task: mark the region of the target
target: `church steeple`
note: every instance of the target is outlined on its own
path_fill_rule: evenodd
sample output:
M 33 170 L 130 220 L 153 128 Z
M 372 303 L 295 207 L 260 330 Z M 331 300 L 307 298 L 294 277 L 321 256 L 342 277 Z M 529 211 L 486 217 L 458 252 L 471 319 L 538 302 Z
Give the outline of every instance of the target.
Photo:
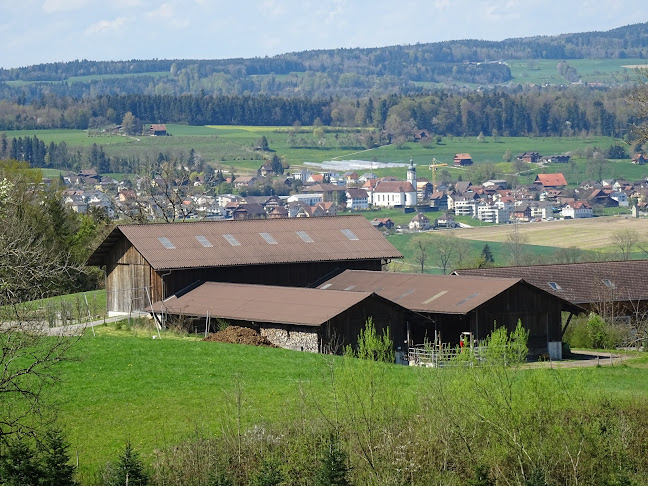
M 416 189 L 417 191 L 417 183 L 416 168 L 413 163 L 413 158 L 411 158 L 410 161 L 410 165 L 407 170 L 407 181 L 411 183 L 415 191 Z

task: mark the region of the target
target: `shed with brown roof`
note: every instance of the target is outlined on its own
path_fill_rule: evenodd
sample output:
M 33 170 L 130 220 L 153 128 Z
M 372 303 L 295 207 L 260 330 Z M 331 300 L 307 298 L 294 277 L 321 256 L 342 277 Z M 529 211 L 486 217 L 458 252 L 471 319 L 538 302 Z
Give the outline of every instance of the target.
M 122 313 L 144 308 L 154 302 L 161 300 L 198 281 L 218 281 L 306 287 L 346 269 L 381 270 L 383 264 L 393 258 L 403 257 L 363 216 L 342 216 L 340 217 L 227 221 L 215 221 L 117 226 L 89 258 L 88 264 L 104 267 L 106 272 L 107 308 L 110 313 Z
M 442 342 L 454 345 L 459 343 L 460 332 L 470 331 L 478 340 L 484 339 L 497 326 L 504 326 L 511 332 L 520 320 L 529 333 L 529 347 L 531 352 L 537 354 L 548 351 L 549 342 L 560 342 L 562 337 L 562 311 L 580 313 L 583 309 L 567 300 L 535 286 L 520 278 L 500 278 L 466 277 L 388 272 L 369 272 L 348 270 L 324 283 L 318 288 L 327 290 L 373 292 L 406 308 L 412 312 L 409 318 L 409 345 L 422 344 L 425 339 L 432 341 L 439 336 Z
M 153 304 L 152 310 L 158 314 L 179 315 L 201 318 L 196 324 L 205 329 L 206 318 L 225 319 L 229 324 L 252 328 L 264 335 L 274 344 L 285 348 L 316 352 L 339 352 L 346 344 L 356 345 L 360 330 L 364 328 L 367 319 L 371 318 L 377 330 L 381 331 L 388 327 L 395 343 L 405 340 L 404 316 L 407 309 L 372 292 L 348 292 L 334 291 L 330 292 L 309 288 L 286 287 L 212 282 L 206 282 L 188 291 Z

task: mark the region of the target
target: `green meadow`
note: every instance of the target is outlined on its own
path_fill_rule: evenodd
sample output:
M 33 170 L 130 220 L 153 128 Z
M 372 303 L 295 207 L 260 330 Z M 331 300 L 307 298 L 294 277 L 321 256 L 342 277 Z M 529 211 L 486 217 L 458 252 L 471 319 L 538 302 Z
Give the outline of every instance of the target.
M 646 59 L 567 59 L 566 63 L 576 69 L 583 82 L 600 82 L 608 84 L 616 84 L 632 82 L 637 78 L 634 68 L 624 66 L 646 66 Z M 507 61 L 515 83 L 528 84 L 571 84 L 568 80 L 559 74 L 556 67 L 560 60 L 552 59 L 515 59 Z
M 9 137 L 37 136 L 47 144 L 51 141 L 58 143 L 65 141 L 69 147 L 83 149 L 95 144 L 102 145 L 109 155 L 150 157 L 161 151 L 188 151 L 193 149 L 213 166 L 227 170 L 233 167 L 238 174 L 251 174 L 268 158 L 275 154 L 283 158 L 293 167 L 307 166 L 314 171 L 319 170 L 317 164 L 328 161 L 358 160 L 406 164 L 411 160 L 419 166 L 419 177 L 430 177 L 430 172 L 425 168 L 435 159 L 440 163 L 446 163 L 451 176 L 466 178 L 483 163 L 490 163 L 495 171 L 502 175 L 515 173 L 514 164 L 503 162 L 503 155 L 509 149 L 513 157 L 526 151 L 536 151 L 544 155 L 574 153 L 574 164 L 551 164 L 544 167 L 528 164 L 520 177 L 520 182 L 532 182 L 538 172 L 563 172 L 570 185 L 592 177 L 592 170 L 588 171 L 586 160 L 578 158 L 578 152 L 590 147 L 605 149 L 619 141 L 611 137 L 500 137 L 496 140 L 488 136 L 482 143 L 475 137 L 444 137 L 439 144 L 407 143 L 400 147 L 387 145 L 370 149 L 337 147 L 335 137 L 350 129 L 327 129 L 325 147 L 317 147 L 310 127 L 302 127 L 299 135 L 314 146 L 294 147 L 289 144 L 289 127 L 209 126 L 195 126 L 168 124 L 168 137 L 106 135 L 90 136 L 85 130 L 24 130 L 3 132 Z M 624 177 L 633 181 L 648 175 L 646 167 L 631 164 L 629 160 L 613 161 L 603 166 L 602 177 Z M 468 168 L 455 169 L 452 165 L 454 154 L 467 152 L 473 157 L 474 165 Z M 379 176 L 404 177 L 404 168 L 374 169 Z M 258 139 L 265 135 L 272 152 L 262 153 L 254 150 Z
M 63 364 L 60 384 L 51 391 L 60 411 L 58 418 L 71 444 L 72 456 L 79 455 L 80 477 L 87 483 L 97 476 L 104 464 L 115 457 L 129 438 L 148 465 L 154 461 L 154 451 L 200 434 L 208 438 L 233 430 L 239 417 L 244 430 L 298 423 L 305 415 L 315 420 L 332 412 L 329 397 L 331 392 L 330 369 L 342 367 L 344 358 L 284 350 L 207 342 L 166 332 L 157 340 L 151 327 L 130 328 L 122 324 L 96 327 L 96 337 L 87 331 L 72 350 L 76 360 Z M 549 373 L 565 385 L 572 382 L 587 383 L 584 392 L 588 398 L 608 394 L 611 400 L 634 401 L 648 400 L 648 382 L 645 378 L 647 359 L 643 358 L 616 367 L 543 371 L 528 370 L 529 377 L 536 373 Z M 385 364 L 381 382 L 397 400 L 390 404 L 400 416 L 407 417 L 422 406 L 418 400 L 434 380 L 443 379 L 444 371 Z M 345 362 L 353 374 L 355 362 Z M 241 408 L 234 407 L 238 398 Z

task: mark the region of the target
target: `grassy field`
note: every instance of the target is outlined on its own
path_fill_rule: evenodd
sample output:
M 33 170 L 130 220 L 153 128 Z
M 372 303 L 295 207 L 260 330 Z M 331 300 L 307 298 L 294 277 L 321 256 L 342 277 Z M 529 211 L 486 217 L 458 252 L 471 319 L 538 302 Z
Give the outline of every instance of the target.
M 584 82 L 602 82 L 608 84 L 614 84 L 631 82 L 635 80 L 636 76 L 633 69 L 625 66 L 646 65 L 646 59 L 570 59 L 566 62 L 575 69 Z M 554 59 L 544 59 L 522 60 L 516 59 L 507 61 L 515 82 L 523 84 L 527 83 L 544 84 L 571 84 L 568 80 L 558 73 L 556 67 L 559 61 Z
M 72 454 L 79 453 L 81 477 L 93 477 L 105 463 L 115 457 L 129 438 L 147 463 L 152 461 L 154 449 L 179 442 L 200 430 L 208 437 L 234 427 L 234 390 L 240 385 L 242 392 L 241 418 L 245 429 L 253 425 L 288 423 L 304 413 L 315 413 L 311 404 L 327 392 L 327 371 L 331 362 L 338 367 L 343 359 L 293 351 L 202 342 L 192 338 L 181 338 L 167 333 L 160 339 L 151 339 L 152 332 L 142 328 L 136 333 L 127 329 L 118 330 L 112 325 L 97 328 L 97 337 L 86 334 L 73 349 L 80 360 L 65 364 L 62 373 L 62 385 L 55 390 L 55 398 L 61 409 L 59 418 L 70 441 Z M 634 364 L 612 368 L 572 369 L 560 371 L 575 379 L 586 380 L 591 394 L 607 393 L 614 398 L 633 400 L 648 400 L 648 382 L 645 378 L 646 358 Z M 384 378 L 397 397 L 401 408 L 415 404 L 423 379 L 431 370 L 392 365 L 386 367 Z M 304 395 L 309 405 L 302 402 Z
M 630 229 L 635 230 L 644 238 L 648 238 L 648 219 L 636 219 L 623 216 L 616 217 L 601 217 L 595 218 L 520 224 L 518 226 L 518 231 L 527 237 L 529 244 L 565 248 L 576 246 L 581 249 L 591 250 L 615 251 L 611 237 L 615 231 Z M 511 231 L 511 225 L 499 225 L 488 227 L 477 227 L 465 229 L 458 229 L 453 233 L 458 237 L 467 239 L 494 242 L 504 242 Z
M 420 272 L 420 264 L 415 261 L 413 248 L 409 245 L 412 238 L 419 235 L 430 239 L 431 243 L 428 260 L 425 265 L 426 273 L 438 274 L 442 273 L 434 248 L 434 240 L 448 235 L 461 236 L 460 230 L 442 230 L 433 232 L 400 234 L 388 236 L 388 240 L 405 256 L 402 260 L 392 260 L 391 269 L 395 271 L 412 272 Z M 510 253 L 505 243 L 498 241 L 479 240 L 478 238 L 470 239 L 465 239 L 469 247 L 466 260 L 461 262 L 462 267 L 474 267 L 486 243 L 488 244 L 492 252 L 495 266 L 504 266 L 510 263 Z M 554 246 L 529 244 L 524 246 L 527 254 L 535 258 L 549 258 L 560 249 Z M 455 267 L 451 265 L 450 270 Z

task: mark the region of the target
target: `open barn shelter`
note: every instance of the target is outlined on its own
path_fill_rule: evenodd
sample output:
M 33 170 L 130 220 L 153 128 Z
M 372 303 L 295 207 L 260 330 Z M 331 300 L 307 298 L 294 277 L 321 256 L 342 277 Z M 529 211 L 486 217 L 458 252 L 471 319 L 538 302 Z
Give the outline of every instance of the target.
M 378 271 L 393 258 L 403 257 L 362 215 L 334 217 L 230 221 L 187 222 L 135 225 L 118 225 L 89 257 L 88 264 L 103 267 L 106 275 L 107 309 L 110 316 L 142 309 L 200 281 L 246 283 L 302 287 L 315 286 L 322 281 L 347 269 Z
M 513 331 L 519 320 L 529 332 L 529 349 L 532 356 L 548 352 L 553 359 L 561 359 L 562 321 L 562 311 L 579 314 L 583 309 L 563 299 L 536 287 L 519 278 L 496 278 L 470 277 L 348 270 L 330 279 L 318 287 L 319 289 L 352 292 L 373 292 L 408 309 L 406 328 L 406 345 L 410 347 L 423 344 L 425 340 L 451 346 L 459 345 L 461 332 L 469 332 L 478 340 L 484 339 L 497 327 L 505 326 L 508 331 Z
M 224 319 L 230 324 L 255 329 L 268 338 L 270 342 L 280 347 L 302 351 L 336 353 L 341 352 L 346 344 L 356 345 L 360 331 L 365 328 L 367 320 L 371 318 L 377 331 L 383 333 L 388 326 L 395 343 L 405 340 L 403 323 L 406 310 L 401 306 L 372 292 L 326 292 L 317 289 L 213 282 L 205 282 L 192 289 L 156 303 L 149 309 L 158 314 L 193 318 L 196 325 L 209 330 L 211 319 Z

